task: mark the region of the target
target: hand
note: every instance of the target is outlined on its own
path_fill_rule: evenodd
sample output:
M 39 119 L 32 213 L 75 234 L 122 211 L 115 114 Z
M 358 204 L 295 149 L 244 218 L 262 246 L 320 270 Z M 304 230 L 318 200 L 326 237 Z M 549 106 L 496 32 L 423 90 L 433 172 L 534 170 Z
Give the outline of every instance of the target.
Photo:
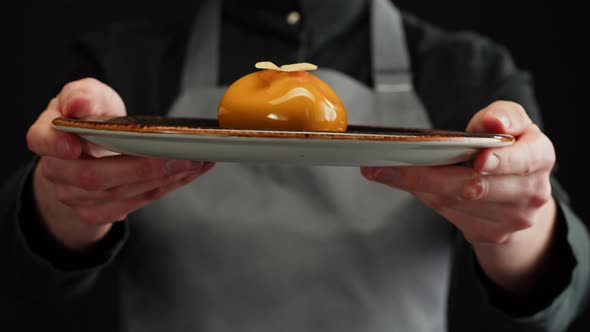
M 30 128 L 27 134 L 27 140 L 30 150 L 41 157 L 33 176 L 33 190 L 38 209 L 51 234 L 59 241 L 67 247 L 74 250 L 84 250 L 105 236 L 113 223 L 125 219 L 127 214 L 194 180 L 213 167 L 213 163 L 179 161 L 111 154 L 81 140 L 78 136 L 53 129 L 50 122 L 57 117 L 122 116 L 126 114 L 124 103 L 116 92 L 106 85 L 94 79 L 84 79 L 67 84 Z M 92 157 L 98 155 L 109 155 L 101 158 Z
M 518 292 L 526 288 L 530 277 L 544 265 L 543 260 L 550 247 L 556 215 L 556 204 L 551 194 L 550 174 L 555 162 L 555 152 L 551 142 L 530 119 L 519 104 L 500 101 L 492 104 L 475 115 L 467 127 L 467 131 L 503 133 L 514 135 L 517 141 L 512 146 L 483 150 L 473 161 L 473 167 L 450 166 L 432 167 L 380 167 L 362 168 L 362 174 L 368 179 L 410 192 L 461 230 L 468 241 L 473 245 L 481 265 L 490 278 L 506 288 Z

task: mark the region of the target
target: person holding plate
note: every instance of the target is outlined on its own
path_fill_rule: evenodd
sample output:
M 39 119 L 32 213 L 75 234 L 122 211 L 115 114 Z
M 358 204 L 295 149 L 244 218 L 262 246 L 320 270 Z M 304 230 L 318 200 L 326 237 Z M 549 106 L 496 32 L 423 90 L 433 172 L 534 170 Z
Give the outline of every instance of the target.
M 586 303 L 590 284 L 590 240 L 585 226 L 567 205 L 567 196 L 550 175 L 556 161 L 553 145 L 539 127 L 539 113 L 528 76 L 516 68 L 506 50 L 477 34 L 447 33 L 397 9 L 387 0 L 245 1 L 202 1 L 191 24 L 116 24 L 83 33 L 63 85 L 27 133 L 29 148 L 39 156 L 6 183 L 1 194 L 0 252 L 7 267 L 1 275 L 3 328 L 102 331 L 367 331 L 564 331 Z M 348 123 L 386 126 L 431 128 L 514 135 L 515 144 L 481 151 L 469 165 L 421 167 L 317 167 L 176 160 L 110 154 L 50 125 L 55 118 L 139 115 L 215 118 L 217 104 L 228 85 L 251 71 L 254 63 L 267 59 L 279 64 L 308 61 L 320 66 L 317 75 L 335 90 L 348 110 Z

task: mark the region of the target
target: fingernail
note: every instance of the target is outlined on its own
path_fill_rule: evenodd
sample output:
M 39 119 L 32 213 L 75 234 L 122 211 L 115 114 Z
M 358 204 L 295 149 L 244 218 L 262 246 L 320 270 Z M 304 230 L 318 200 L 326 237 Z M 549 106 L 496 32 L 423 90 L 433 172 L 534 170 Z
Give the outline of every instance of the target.
M 68 94 L 63 97 L 63 101 L 61 105 L 62 107 L 61 111 L 66 114 L 67 114 L 71 113 L 70 109 L 73 99 L 77 97 L 82 94 L 80 90 L 74 90 Z
M 380 182 L 385 182 L 389 184 L 394 184 L 398 181 L 400 173 L 397 169 L 389 167 L 384 167 L 382 168 L 378 168 L 373 175 L 375 179 L 376 180 Z
M 497 113 L 497 118 L 502 124 L 504 128 L 505 129 L 506 129 L 510 128 L 511 124 L 511 122 L 509 118 L 506 114 L 500 113 L 498 115 Z
M 66 157 L 70 156 L 71 152 L 71 148 L 69 142 L 68 143 L 67 139 L 63 139 L 61 140 L 60 140 L 57 146 L 57 150 L 58 154 L 62 157 Z
M 491 154 L 487 159 L 484 164 L 482 172 L 488 173 L 494 171 L 499 165 L 499 159 L 495 154 Z

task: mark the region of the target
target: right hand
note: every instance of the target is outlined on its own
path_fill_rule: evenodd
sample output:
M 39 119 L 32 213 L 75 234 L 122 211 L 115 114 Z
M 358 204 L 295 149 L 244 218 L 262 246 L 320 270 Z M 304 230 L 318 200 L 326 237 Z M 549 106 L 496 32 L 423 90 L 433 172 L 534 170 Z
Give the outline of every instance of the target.
M 213 167 L 214 163 L 139 157 L 126 155 L 112 155 L 100 158 L 92 157 L 103 154 L 99 148 L 81 140 L 78 136 L 56 130 L 51 125 L 52 120 L 58 117 L 123 116 L 127 113 L 122 99 L 112 88 L 94 79 L 88 78 L 66 84 L 57 97 L 51 100 L 47 108 L 30 128 L 27 134 L 27 142 L 30 150 L 41 157 L 33 176 L 33 191 L 38 210 L 50 233 L 61 243 L 69 249 L 81 251 L 87 249 L 106 235 L 114 222 L 124 220 L 128 214 L 194 180 Z

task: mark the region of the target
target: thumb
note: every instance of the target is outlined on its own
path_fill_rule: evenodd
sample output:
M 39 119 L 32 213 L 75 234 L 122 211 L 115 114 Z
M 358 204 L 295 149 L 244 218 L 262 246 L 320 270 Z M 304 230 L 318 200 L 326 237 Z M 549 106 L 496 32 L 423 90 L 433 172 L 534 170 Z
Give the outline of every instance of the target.
M 126 111 L 124 103 L 120 96 L 109 86 L 93 78 L 87 78 L 71 82 L 65 85 L 58 96 L 58 109 L 61 116 L 68 118 L 78 118 L 104 116 L 122 116 L 126 115 Z
M 521 135 L 532 122 L 531 120 L 522 106 L 516 103 L 507 101 L 498 101 L 491 104 L 477 113 L 471 120 L 467 127 L 467 131 L 472 132 L 481 132 L 501 134 L 509 134 L 517 137 Z

